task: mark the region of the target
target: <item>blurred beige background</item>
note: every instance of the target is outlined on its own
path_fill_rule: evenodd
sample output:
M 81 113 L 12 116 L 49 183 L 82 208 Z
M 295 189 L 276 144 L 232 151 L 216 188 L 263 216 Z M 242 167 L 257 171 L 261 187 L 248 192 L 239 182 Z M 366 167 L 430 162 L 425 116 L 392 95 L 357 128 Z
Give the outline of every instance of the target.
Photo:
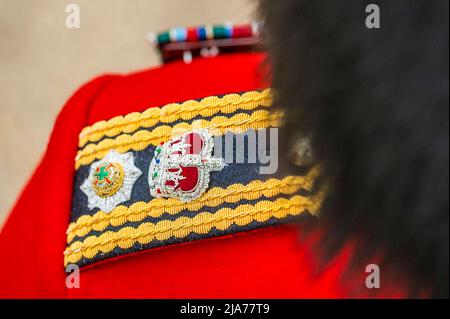
M 109 72 L 129 72 L 158 65 L 159 61 L 158 56 L 146 39 L 146 33 L 176 26 L 190 26 L 207 23 L 239 22 L 247 22 L 253 19 L 256 3 L 252 0 L 73 0 L 0 0 L 0 206 L 0 226 L 6 217 L 16 198 L 35 167 L 44 151 L 55 118 L 62 105 L 79 86 L 98 74 Z M 65 8 L 70 2 L 80 6 L 80 29 L 67 29 L 65 25 Z

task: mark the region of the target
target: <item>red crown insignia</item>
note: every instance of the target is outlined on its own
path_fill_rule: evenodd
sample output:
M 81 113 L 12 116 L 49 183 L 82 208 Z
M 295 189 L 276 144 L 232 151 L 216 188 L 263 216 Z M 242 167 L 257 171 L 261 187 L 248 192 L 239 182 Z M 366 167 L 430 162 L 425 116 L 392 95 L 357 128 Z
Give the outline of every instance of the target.
M 185 133 L 183 135 L 173 138 L 166 143 L 162 143 L 157 147 L 149 169 L 149 178 L 150 192 L 153 197 L 170 197 L 177 198 L 185 202 L 191 201 L 197 198 L 207 189 L 211 171 L 221 171 L 225 165 L 224 159 L 212 157 L 212 152 L 214 145 L 214 140 L 207 130 L 198 130 Z

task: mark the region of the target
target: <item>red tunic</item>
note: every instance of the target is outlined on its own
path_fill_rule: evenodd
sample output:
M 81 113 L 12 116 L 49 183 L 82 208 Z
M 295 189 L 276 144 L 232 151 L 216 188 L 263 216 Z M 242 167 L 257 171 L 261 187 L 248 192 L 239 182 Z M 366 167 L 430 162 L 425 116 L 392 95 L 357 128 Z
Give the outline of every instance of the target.
M 45 155 L 17 202 L 1 232 L 0 245 L 2 260 L 0 264 L 0 297 L 87 298 L 99 297 L 126 298 L 305 298 L 367 297 L 371 296 L 398 297 L 404 296 L 398 280 L 390 282 L 385 275 L 382 279 L 382 288 L 372 290 L 365 287 L 366 274 L 363 268 L 346 272 L 351 276 L 344 277 L 351 254 L 350 247 L 321 269 L 315 244 L 319 237 L 315 235 L 301 237 L 302 225 L 276 226 L 209 239 L 157 248 L 104 261 L 81 269 L 80 289 L 66 289 L 63 256 L 70 213 L 74 173 L 74 159 L 77 151 L 78 135 L 83 127 L 99 121 L 169 103 L 267 87 L 262 66 L 264 56 L 260 54 L 234 54 L 212 58 L 198 59 L 187 65 L 182 62 L 174 62 L 161 67 L 127 75 L 105 75 L 97 78 L 82 87 L 69 100 L 57 118 Z

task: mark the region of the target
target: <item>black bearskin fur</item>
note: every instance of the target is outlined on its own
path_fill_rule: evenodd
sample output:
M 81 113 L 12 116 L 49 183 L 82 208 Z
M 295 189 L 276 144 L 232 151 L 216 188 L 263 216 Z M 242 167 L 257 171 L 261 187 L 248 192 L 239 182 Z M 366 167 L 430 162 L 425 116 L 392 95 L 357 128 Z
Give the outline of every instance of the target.
M 337 251 L 351 238 L 363 234 L 364 240 L 355 259 L 361 254 L 375 254 L 380 251 L 385 252 L 386 262 L 406 270 L 410 274 L 412 290 L 422 291 L 430 287 L 433 297 L 449 297 L 449 83 L 448 78 L 449 2 L 445 0 L 379 0 L 370 2 L 354 0 L 260 0 L 260 10 L 263 22 L 274 93 L 274 103 L 286 112 L 286 124 L 281 133 L 282 151 L 288 151 L 299 136 L 310 136 L 314 158 L 322 164 L 325 176 L 332 185 L 321 212 L 321 219 L 328 228 L 327 239 L 324 244 L 327 251 Z M 381 29 L 366 29 L 366 5 L 374 3 L 380 7 Z

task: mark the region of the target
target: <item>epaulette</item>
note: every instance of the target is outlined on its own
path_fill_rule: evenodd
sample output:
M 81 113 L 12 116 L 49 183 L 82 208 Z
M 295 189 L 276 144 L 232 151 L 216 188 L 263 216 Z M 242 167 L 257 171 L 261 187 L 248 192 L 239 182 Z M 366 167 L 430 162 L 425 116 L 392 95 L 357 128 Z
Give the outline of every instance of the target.
M 65 264 L 76 264 L 81 266 L 118 256 L 162 246 L 236 233 L 292 221 L 302 217 L 316 215 L 323 196 L 321 192 L 315 190 L 315 182 L 319 169 L 315 166 L 298 175 L 290 175 L 281 169 L 283 156 L 278 156 L 278 138 L 277 129 L 281 123 L 283 114 L 271 108 L 272 102 L 270 89 L 209 97 L 150 108 L 141 113 L 132 113 L 96 123 L 83 129 L 79 136 L 79 149 L 75 159 L 75 174 L 71 220 L 67 233 L 67 245 L 64 255 Z

